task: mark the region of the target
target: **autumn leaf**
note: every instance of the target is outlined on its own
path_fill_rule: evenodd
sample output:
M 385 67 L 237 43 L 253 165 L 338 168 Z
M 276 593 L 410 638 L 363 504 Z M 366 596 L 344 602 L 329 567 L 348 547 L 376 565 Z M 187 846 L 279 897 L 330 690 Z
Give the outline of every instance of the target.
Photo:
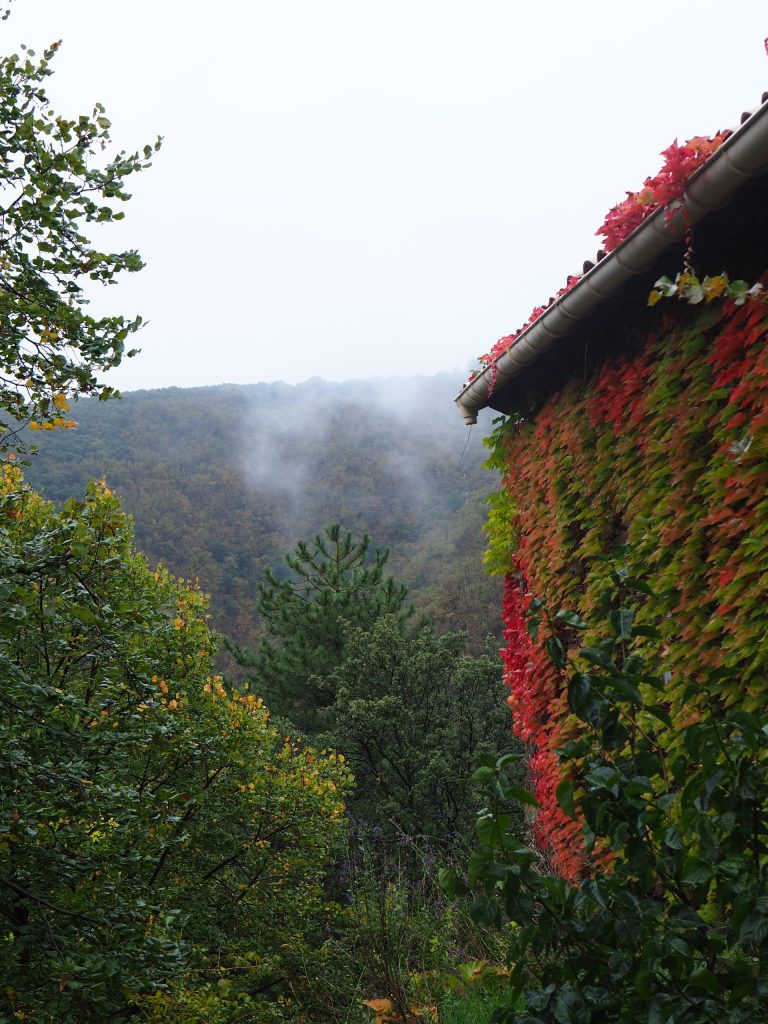
M 724 294 L 728 286 L 729 280 L 726 274 L 721 274 L 713 277 L 706 276 L 702 283 L 702 289 L 706 303 L 710 303 L 715 299 Z
M 376 1014 L 374 1024 L 385 1024 L 392 1019 L 393 1005 L 391 999 L 387 998 L 366 1000 L 362 1001 L 362 1005 L 367 1006 L 373 1010 Z

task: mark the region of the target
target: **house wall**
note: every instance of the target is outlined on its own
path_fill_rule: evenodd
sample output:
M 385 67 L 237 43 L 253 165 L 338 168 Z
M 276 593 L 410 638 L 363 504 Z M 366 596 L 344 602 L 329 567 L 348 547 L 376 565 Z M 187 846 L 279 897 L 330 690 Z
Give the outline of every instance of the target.
M 531 743 L 534 788 L 541 807 L 535 828 L 560 873 L 573 878 L 585 868 L 579 828 L 556 803 L 555 790 L 564 770 L 555 751 L 575 730 L 566 698 L 567 671 L 556 669 L 544 646 L 552 632 L 568 647 L 605 632 L 601 598 L 617 565 L 645 581 L 652 596 L 635 595 L 636 621 L 659 630 L 661 638 L 640 638 L 654 668 L 668 681 L 662 699 L 673 720 L 668 743 L 675 744 L 675 725 L 702 712 L 697 686 L 716 675 L 724 706 L 765 707 L 768 685 L 768 305 L 752 300 L 739 307 L 718 301 L 702 309 L 667 300 L 654 309 L 654 328 L 629 355 L 609 357 L 585 380 L 577 362 L 569 379 L 529 414 L 513 414 L 495 431 L 492 460 L 504 474 L 504 491 L 492 506 L 489 524 L 490 561 L 507 569 L 504 662 L 515 734 Z M 575 611 L 591 625 L 586 635 L 543 621 L 535 640 L 529 633 L 529 607 L 535 598 L 552 617 L 560 608 Z M 614 320 L 606 351 L 622 352 L 622 323 Z

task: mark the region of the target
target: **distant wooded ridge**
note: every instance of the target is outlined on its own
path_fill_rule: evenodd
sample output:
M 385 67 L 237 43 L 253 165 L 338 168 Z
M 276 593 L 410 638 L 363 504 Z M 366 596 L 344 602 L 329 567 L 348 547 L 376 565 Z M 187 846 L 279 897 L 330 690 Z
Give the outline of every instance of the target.
M 214 626 L 243 643 L 252 642 L 259 631 L 252 606 L 255 582 L 266 565 L 277 569 L 298 538 L 311 536 L 329 522 L 338 521 L 356 534 L 369 533 L 376 545 L 391 547 L 390 572 L 408 585 L 418 609 L 433 616 L 439 629 L 469 631 L 472 648 L 479 649 L 486 634 L 498 631 L 500 596 L 498 582 L 484 575 L 481 566 L 486 495 L 498 485 L 496 475 L 482 469 L 484 451 L 478 427 L 468 434 L 451 400 L 461 382 L 456 375 L 442 373 L 429 377 L 333 382 L 314 379 L 301 384 L 226 385 L 131 392 L 114 401 L 81 400 L 71 410 L 79 429 L 33 436 L 40 449 L 25 472 L 30 483 L 56 502 L 82 494 L 89 479 L 106 479 L 135 519 L 137 544 L 151 562 L 161 561 L 175 574 L 198 579 L 210 596 Z

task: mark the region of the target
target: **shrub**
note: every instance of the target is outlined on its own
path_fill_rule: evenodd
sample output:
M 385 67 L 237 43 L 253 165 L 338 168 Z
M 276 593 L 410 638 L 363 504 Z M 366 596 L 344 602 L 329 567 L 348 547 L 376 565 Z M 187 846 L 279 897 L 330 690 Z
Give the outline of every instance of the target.
M 148 567 L 132 549 L 131 524 L 106 486 L 94 484 L 83 502 L 70 502 L 59 512 L 23 485 L 17 470 L 5 466 L 0 497 L 0 778 L 0 908 L 6 921 L 0 951 L 0 1014 L 42 1022 L 92 1018 L 125 1021 L 136 1001 L 151 1019 L 216 1022 L 234 1008 L 267 1005 L 289 990 L 292 956 L 320 944 L 326 919 L 323 873 L 345 830 L 343 795 L 350 778 L 339 757 L 318 753 L 276 732 L 260 699 L 229 689 L 213 669 L 215 642 L 205 622 L 205 599 L 195 586 Z

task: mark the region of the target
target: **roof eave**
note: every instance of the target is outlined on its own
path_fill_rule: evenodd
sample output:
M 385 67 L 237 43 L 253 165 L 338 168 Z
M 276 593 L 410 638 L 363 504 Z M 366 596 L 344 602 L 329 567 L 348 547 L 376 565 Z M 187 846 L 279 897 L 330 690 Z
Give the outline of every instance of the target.
M 466 384 L 455 401 L 467 425 L 476 423 L 478 410 L 490 406 L 491 392 L 498 393 L 508 381 L 518 376 L 559 340 L 571 332 L 577 324 L 590 316 L 601 303 L 616 296 L 629 280 L 649 270 L 664 251 L 684 238 L 688 230 L 711 212 L 727 205 L 744 182 L 768 171 L 768 98 L 761 104 L 691 178 L 681 200 L 672 213 L 660 207 L 614 250 L 602 259 L 559 298 L 497 359 Z

